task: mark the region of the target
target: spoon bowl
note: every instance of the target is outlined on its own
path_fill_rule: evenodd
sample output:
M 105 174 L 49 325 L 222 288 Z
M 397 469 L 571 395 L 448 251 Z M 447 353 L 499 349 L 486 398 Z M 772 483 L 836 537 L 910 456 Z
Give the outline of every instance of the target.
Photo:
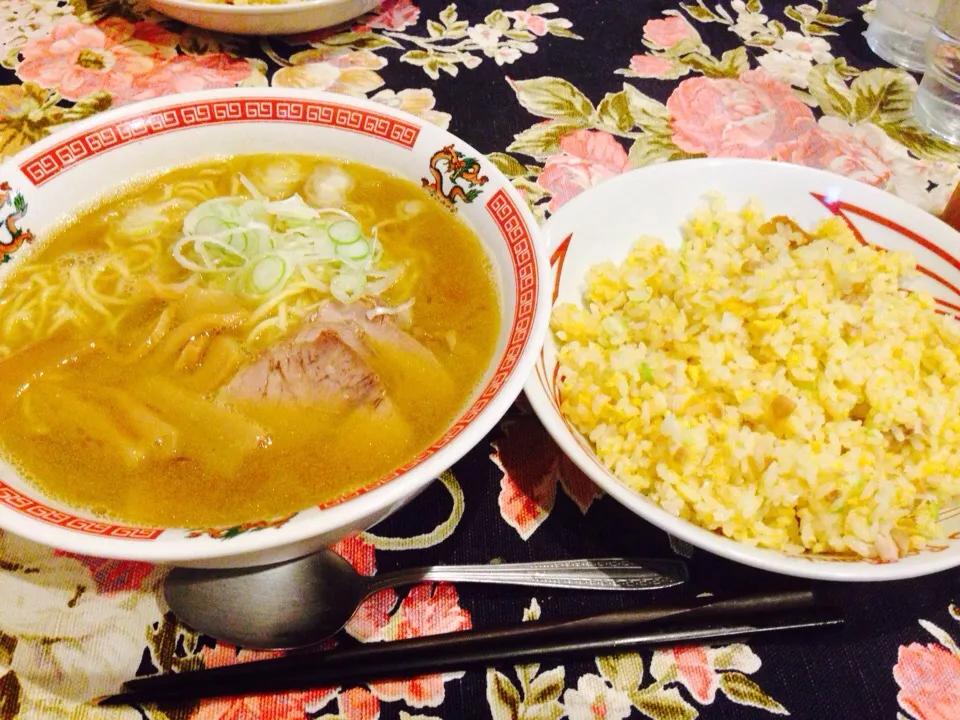
M 164 585 L 165 600 L 174 613 L 188 625 L 225 642 L 244 647 L 287 649 L 322 641 L 343 627 L 369 592 L 367 583 L 348 562 L 332 551 L 322 551 L 299 559 L 256 568 L 212 570 L 207 569 L 177 568 L 171 571 Z

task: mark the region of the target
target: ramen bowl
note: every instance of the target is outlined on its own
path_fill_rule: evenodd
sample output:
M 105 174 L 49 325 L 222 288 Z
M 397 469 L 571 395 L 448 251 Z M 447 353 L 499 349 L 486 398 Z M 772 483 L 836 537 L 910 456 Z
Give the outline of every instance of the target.
M 704 204 L 707 194 L 720 194 L 733 212 L 752 200 L 761 202 L 765 217 L 788 216 L 803 228 L 811 228 L 823 219 L 840 218 L 860 241 L 882 249 L 907 251 L 916 258 L 920 274 L 909 286 L 933 294 L 940 314 L 960 315 L 960 234 L 934 216 L 884 191 L 834 174 L 784 163 L 723 159 L 707 159 L 670 162 L 634 171 L 611 179 L 573 199 L 549 219 L 543 229 L 551 244 L 553 303 L 582 304 L 589 269 L 608 260 L 619 265 L 642 235 L 659 237 L 668 248 L 679 249 L 682 225 Z M 731 538 L 673 514 L 643 494 L 621 482 L 599 458 L 589 437 L 598 427 L 586 427 L 585 410 L 578 417 L 577 428 L 561 411 L 563 383 L 556 339 L 551 332 L 525 391 L 533 408 L 553 438 L 578 467 L 617 502 L 674 537 L 703 550 L 763 570 L 816 579 L 844 581 L 882 581 L 925 575 L 960 565 L 960 543 L 955 538 L 960 530 L 960 509 L 943 506 L 938 514 L 944 537 L 931 540 L 927 548 L 887 562 L 849 554 L 809 554 L 754 546 Z M 707 489 L 706 501 L 699 494 L 704 486 L 683 490 L 707 506 L 715 497 L 730 497 Z M 705 483 L 721 484 L 729 478 L 703 471 Z M 683 477 L 674 481 L 670 467 L 662 475 L 681 485 Z M 645 381 L 654 383 L 653 375 L 647 366 Z M 593 435 L 607 440 L 604 427 Z M 635 446 L 624 443 L 628 453 Z M 737 357 L 728 360 L 736 368 Z M 656 392 L 664 387 L 658 379 Z
M 375 8 L 380 0 L 287 0 L 275 3 L 230 4 L 225 2 L 206 2 L 202 0 L 148 0 L 148 4 L 155 10 L 184 23 L 212 31 L 245 35 L 274 35 L 304 33 L 344 23 Z
M 416 117 L 364 100 L 309 91 L 244 89 L 179 95 L 128 106 L 73 125 L 67 131 L 45 139 L 0 165 L 0 178 L 6 215 L 0 286 L 41 246 L 52 229 L 103 195 L 134 180 L 207 158 L 264 153 L 313 154 L 362 163 L 431 189 L 432 199 L 472 229 L 485 252 L 500 296 L 500 327 L 492 357 L 464 407 L 436 440 L 400 468 L 342 496 L 283 517 L 268 517 L 230 527 L 137 527 L 109 520 L 48 497 L 18 471 L 13 458 L 0 458 L 0 529 L 74 553 L 157 563 L 215 567 L 256 565 L 301 555 L 370 526 L 404 505 L 484 438 L 513 403 L 535 363 L 547 328 L 549 311 L 548 262 L 545 246 L 537 240 L 537 225 L 520 196 L 494 165 L 463 141 Z M 56 414 L 55 406 L 42 411 Z

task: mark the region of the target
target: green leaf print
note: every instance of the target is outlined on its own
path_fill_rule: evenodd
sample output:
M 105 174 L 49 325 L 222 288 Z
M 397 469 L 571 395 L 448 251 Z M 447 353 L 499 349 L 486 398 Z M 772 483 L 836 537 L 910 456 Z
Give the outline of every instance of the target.
M 707 77 L 716 78 L 738 78 L 741 73 L 749 69 L 749 64 L 745 47 L 740 47 L 724 52 L 719 60 L 710 55 L 697 52 L 686 55 L 680 60 L 685 64 L 701 72 Z
M 629 160 L 631 168 L 637 168 L 666 161 L 695 157 L 697 156 L 686 153 L 676 146 L 670 137 L 651 133 L 642 136 L 635 141 L 628 151 Z
M 898 142 L 919 157 L 946 161 L 954 163 L 960 163 L 960 150 L 943 140 L 929 133 L 916 124 L 916 120 L 912 118 L 903 122 L 881 127 L 889 137 Z
M 508 29 L 510 25 L 510 21 L 506 16 L 503 10 L 497 9 L 492 12 L 485 17 L 484 22 L 487 25 L 497 30 L 504 31 Z
M 456 3 L 449 5 L 440 13 L 439 18 L 448 28 L 457 22 L 458 16 Z
M 510 81 L 521 105 L 531 113 L 540 117 L 578 121 L 585 124 L 594 113 L 594 108 L 590 100 L 572 84 L 561 78 L 547 76 L 528 80 Z
M 702 0 L 698 0 L 696 5 L 681 2 L 680 6 L 693 18 L 702 22 L 717 22 L 725 24 L 731 24 L 726 19 L 707 8 Z
M 559 699 L 564 690 L 565 678 L 565 669 L 561 666 L 548 671 L 536 677 L 530 685 L 529 691 L 523 701 L 524 706 L 547 704 Z
M 519 710 L 521 699 L 517 690 L 509 679 L 497 670 L 491 669 L 487 673 L 487 683 L 486 694 L 488 703 L 490 707 L 492 716 L 500 720 L 519 720 Z
M 850 89 L 854 97 L 854 108 L 851 118 L 852 122 L 868 121 L 880 125 L 900 122 L 912 117 L 911 104 L 916 88 L 916 82 L 905 71 L 880 68 L 876 68 L 863 73 L 853 80 Z
M 97 91 L 79 100 L 71 107 L 64 110 L 60 120 L 63 122 L 71 122 L 89 117 L 110 108 L 112 104 L 112 98 L 109 93 L 102 91 Z
M 668 136 L 672 135 L 670 124 L 670 114 L 665 105 L 651 98 L 638 90 L 632 85 L 624 84 L 623 89 L 627 99 L 630 112 L 636 126 L 646 131 Z
M 630 693 L 631 702 L 643 715 L 654 720 L 694 720 L 699 717 L 699 710 L 684 699 L 676 688 L 666 688 L 660 683 Z
M 786 715 L 790 714 L 786 708 L 766 694 L 756 683 L 744 674 L 737 672 L 728 672 L 720 674 L 720 689 L 729 699 L 738 704 L 761 708 L 775 714 Z
M 362 32 L 346 31 L 324 39 L 323 44 L 329 46 L 348 47 L 359 50 L 374 50 L 386 47 L 393 48 L 400 48 L 403 46 L 396 41 L 386 36 L 371 32 Z
M 635 691 L 641 684 L 643 677 L 643 662 L 641 656 L 637 653 L 626 653 L 618 655 L 605 657 L 598 657 L 595 662 L 602 676 L 611 682 L 615 688 L 629 693 Z
M 563 19 L 552 19 L 547 21 L 547 30 L 550 35 L 563 38 L 579 40 L 583 40 L 583 37 L 569 30 Z
M 516 135 L 513 143 L 507 148 L 508 152 L 521 153 L 535 157 L 545 157 L 559 152 L 559 142 L 562 137 L 586 126 L 587 122 L 575 122 L 554 120 L 536 125 Z
M 626 90 L 615 93 L 608 93 L 600 103 L 597 109 L 597 124 L 603 129 L 615 134 L 627 132 L 635 126 L 636 122 L 633 117 L 627 92 Z
M 528 173 L 526 167 L 508 154 L 495 152 L 487 155 L 487 158 L 492 161 L 497 168 L 509 178 L 520 177 L 525 177 Z
M 823 112 L 828 115 L 849 119 L 852 115 L 856 98 L 849 88 L 837 69 L 832 63 L 816 65 L 810 72 L 808 77 L 810 94 L 814 97 Z

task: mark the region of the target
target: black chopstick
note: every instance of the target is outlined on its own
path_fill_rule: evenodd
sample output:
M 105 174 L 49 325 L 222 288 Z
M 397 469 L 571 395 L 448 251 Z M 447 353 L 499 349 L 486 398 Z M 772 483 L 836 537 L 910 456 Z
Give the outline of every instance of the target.
M 574 620 L 538 622 L 494 630 L 474 630 L 339 650 L 293 655 L 207 670 L 156 676 L 126 682 L 123 693 L 99 700 L 104 705 L 160 702 L 164 705 L 205 698 L 303 690 L 336 685 L 354 685 L 375 680 L 395 679 L 496 664 L 505 661 L 514 663 L 560 655 L 620 652 L 629 648 L 665 646 L 696 642 L 712 642 L 778 631 L 831 627 L 843 624 L 839 609 L 817 604 L 811 592 L 803 591 L 720 600 L 707 598 L 690 605 L 608 613 Z

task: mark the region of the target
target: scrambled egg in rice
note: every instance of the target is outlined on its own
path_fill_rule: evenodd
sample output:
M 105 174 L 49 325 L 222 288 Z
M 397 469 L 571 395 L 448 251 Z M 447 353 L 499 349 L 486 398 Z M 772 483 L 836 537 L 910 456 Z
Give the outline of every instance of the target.
M 784 216 L 767 220 L 756 203 L 733 213 L 715 198 L 685 223 L 680 251 L 669 250 L 656 238 L 641 238 L 623 264 L 603 263 L 588 271 L 584 307 L 567 304 L 556 307 L 551 323 L 559 348 L 561 411 L 593 445 L 599 459 L 623 482 L 678 516 L 744 543 L 796 553 L 837 554 L 890 561 L 921 548 L 942 534 L 937 517 L 960 497 L 960 322 L 936 313 L 930 295 L 899 290 L 901 280 L 915 275 L 915 258 L 861 246 L 841 218 L 827 219 L 808 234 Z

